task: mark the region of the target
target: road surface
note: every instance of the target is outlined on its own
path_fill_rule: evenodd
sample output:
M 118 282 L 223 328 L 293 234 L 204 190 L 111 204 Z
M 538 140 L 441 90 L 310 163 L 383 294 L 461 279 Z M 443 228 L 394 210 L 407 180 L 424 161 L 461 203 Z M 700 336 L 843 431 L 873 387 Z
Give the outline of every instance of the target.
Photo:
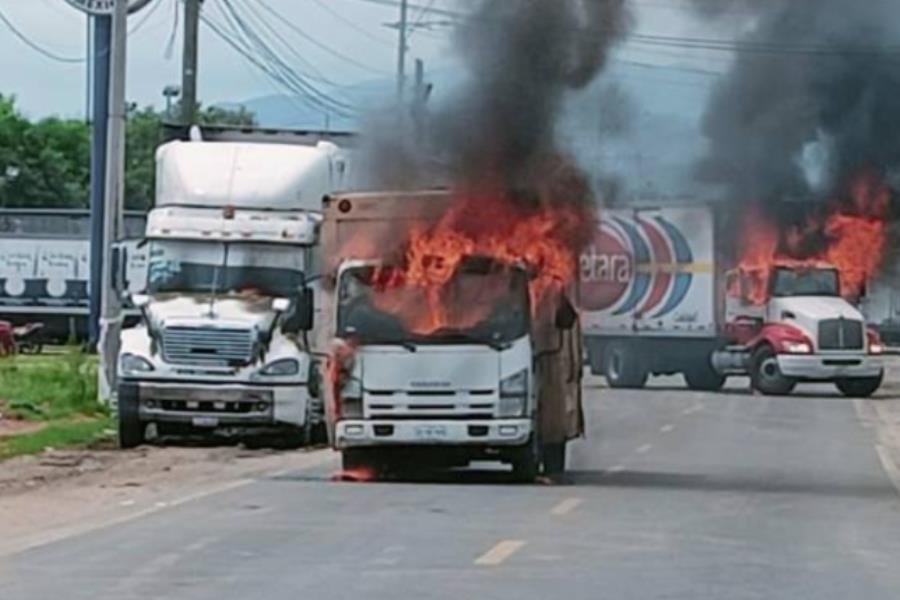
M 587 393 L 589 437 L 570 446 L 571 476 L 564 485 L 511 485 L 504 474 L 483 468 L 431 482 L 339 483 L 330 481 L 338 461 L 327 457 L 314 466 L 245 481 L 107 526 L 0 558 L 0 599 L 122 600 L 160 598 L 186 600 L 469 598 L 561 599 L 650 598 L 720 599 L 769 598 L 801 599 L 900 598 L 900 495 L 876 449 L 878 434 L 863 405 L 831 395 L 808 395 L 775 399 L 753 396 L 738 388 L 722 394 L 690 393 L 675 385 L 648 392 L 622 392 L 590 387 Z

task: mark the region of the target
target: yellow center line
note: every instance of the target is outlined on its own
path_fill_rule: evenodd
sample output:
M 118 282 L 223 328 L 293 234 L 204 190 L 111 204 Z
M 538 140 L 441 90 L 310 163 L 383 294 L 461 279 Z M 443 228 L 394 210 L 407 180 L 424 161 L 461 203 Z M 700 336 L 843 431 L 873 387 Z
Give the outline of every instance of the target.
M 555 516 L 562 516 L 570 513 L 583 503 L 583 498 L 572 497 L 561 501 L 550 510 L 550 513 Z
M 524 546 L 526 542 L 521 540 L 503 540 L 495 545 L 495 546 L 475 560 L 475 565 L 482 566 L 497 566 L 501 564 Z

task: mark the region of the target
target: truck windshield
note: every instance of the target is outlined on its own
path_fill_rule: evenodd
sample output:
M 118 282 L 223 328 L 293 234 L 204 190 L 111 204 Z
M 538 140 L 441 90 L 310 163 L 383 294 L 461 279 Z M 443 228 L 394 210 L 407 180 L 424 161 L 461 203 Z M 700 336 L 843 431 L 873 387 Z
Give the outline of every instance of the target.
M 304 252 L 296 248 L 270 244 L 244 243 L 204 242 L 173 240 L 152 241 L 149 252 L 148 277 L 148 293 L 182 293 L 253 294 L 275 297 L 291 297 L 303 283 Z
M 402 270 L 389 267 L 366 267 L 350 269 L 343 273 L 340 280 L 338 326 L 340 336 L 366 343 L 438 343 L 470 342 L 492 344 L 503 344 L 519 339 L 528 332 L 529 316 L 527 277 L 522 270 L 492 264 L 488 266 L 470 262 L 460 267 L 450 280 L 438 289 L 408 283 Z
M 775 269 L 772 284 L 772 295 L 776 297 L 805 296 L 839 296 L 839 278 L 836 269 L 816 268 L 793 268 L 781 267 Z

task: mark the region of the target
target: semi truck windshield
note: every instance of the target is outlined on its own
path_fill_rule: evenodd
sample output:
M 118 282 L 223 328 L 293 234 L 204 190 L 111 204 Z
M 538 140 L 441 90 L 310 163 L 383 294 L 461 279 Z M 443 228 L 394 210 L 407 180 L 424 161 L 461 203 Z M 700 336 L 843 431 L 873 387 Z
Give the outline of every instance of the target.
M 149 254 L 148 292 L 153 293 L 214 293 L 224 295 L 242 293 L 251 293 L 275 297 L 292 297 L 304 281 L 302 252 L 297 249 L 265 244 L 201 242 L 173 240 L 152 241 Z
M 776 268 L 774 274 L 772 285 L 772 295 L 778 297 L 803 296 L 839 296 L 839 276 L 835 269 L 800 268 Z
M 528 333 L 529 313 L 526 275 L 522 270 L 507 268 L 460 268 L 449 281 L 437 288 L 409 283 L 401 270 L 382 267 L 364 267 L 345 271 L 340 279 L 339 300 L 339 331 L 341 336 L 356 339 L 364 343 L 462 343 L 469 342 L 493 344 L 512 342 Z

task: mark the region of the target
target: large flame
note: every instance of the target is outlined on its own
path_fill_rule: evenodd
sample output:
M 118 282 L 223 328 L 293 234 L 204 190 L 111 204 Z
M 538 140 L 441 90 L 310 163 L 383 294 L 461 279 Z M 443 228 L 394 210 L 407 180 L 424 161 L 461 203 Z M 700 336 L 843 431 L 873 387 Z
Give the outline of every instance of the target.
M 827 210 L 810 214 L 802 225 L 781 229 L 755 206 L 744 217 L 739 239 L 739 268 L 751 280 L 751 289 L 745 291 L 747 298 L 758 305 L 767 301 L 769 275 L 775 265 L 810 266 L 827 264 L 836 267 L 840 275 L 841 294 L 848 299 L 858 299 L 870 277 L 877 273 L 885 250 L 886 241 L 887 217 L 891 195 L 890 189 L 874 174 L 867 173 L 858 177 L 850 187 L 846 199 L 830 203 Z
M 530 273 L 529 288 L 532 310 L 536 311 L 553 293 L 558 293 L 574 281 L 579 240 L 593 221 L 592 211 L 571 205 L 527 206 L 515 203 L 508 197 L 477 194 L 463 194 L 437 223 L 414 226 L 409 233 L 402 265 L 376 270 L 374 283 L 378 291 L 376 302 L 379 308 L 402 319 L 408 330 L 420 334 L 428 334 L 443 328 L 464 329 L 475 325 L 494 309 L 507 292 L 502 283 L 494 286 L 489 279 L 480 281 L 480 289 L 468 291 L 460 297 L 454 288 L 454 279 L 462 262 L 471 256 L 488 258 L 502 265 L 523 267 Z

